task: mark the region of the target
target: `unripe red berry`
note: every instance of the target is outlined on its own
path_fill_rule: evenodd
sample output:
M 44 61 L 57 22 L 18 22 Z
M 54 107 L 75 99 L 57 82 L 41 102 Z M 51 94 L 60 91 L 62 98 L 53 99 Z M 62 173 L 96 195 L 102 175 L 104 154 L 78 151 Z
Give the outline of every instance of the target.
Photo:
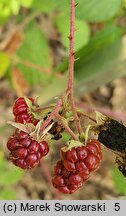
M 92 140 L 88 142 L 86 146 L 80 145 L 82 146 L 71 148 L 70 150 L 66 151 L 61 150 L 61 154 L 63 161 L 64 167 L 69 171 L 75 173 L 77 172 L 82 178 L 83 176 L 83 180 L 87 180 L 89 178 L 90 172 L 96 170 L 99 165 L 101 158 L 102 160 L 102 155 L 100 147 L 100 145 L 99 141 L 95 140 Z
M 42 157 L 46 155 L 48 153 L 49 149 L 48 145 L 47 145 L 46 141 L 43 141 L 39 143 L 39 151 L 42 156 Z
M 66 194 L 70 194 L 73 193 L 80 188 L 83 184 L 83 178 L 78 174 L 80 173 L 74 173 L 70 172 L 64 167 L 63 162 L 64 161 L 58 161 L 54 169 L 54 177 L 52 179 L 53 186 L 59 190 L 61 192 Z
M 15 102 L 13 106 L 13 113 L 15 117 L 15 121 L 18 123 L 33 123 L 35 126 L 38 122 L 38 120 L 34 119 L 29 113 L 29 109 L 27 104 L 24 98 L 23 97 L 19 97 L 21 98 L 18 98 Z M 34 99 L 30 98 L 28 99 L 31 100 L 32 104 L 34 103 Z
M 13 163 L 17 166 L 23 169 L 29 169 L 34 167 L 38 164 L 39 164 L 41 158 L 47 155 L 49 151 L 49 149 L 48 145 L 46 141 L 42 141 L 39 143 L 31 138 L 30 135 L 22 131 L 16 130 L 16 133 L 9 139 L 7 143 L 7 147 L 10 151 L 10 158 Z
M 28 123 L 32 122 L 32 121 L 29 114 L 27 113 L 22 113 L 20 114 L 15 117 L 15 121 L 18 123 L 23 123 L 27 122 Z
M 99 162 L 100 162 L 98 158 L 99 157 L 97 157 L 91 153 L 90 152 L 85 160 L 85 163 L 87 167 L 89 170 L 89 171 L 93 171 L 99 166 Z
M 19 143 L 16 137 L 12 137 L 8 140 L 7 144 L 7 148 L 11 151 L 11 150 L 15 150 L 19 147 Z

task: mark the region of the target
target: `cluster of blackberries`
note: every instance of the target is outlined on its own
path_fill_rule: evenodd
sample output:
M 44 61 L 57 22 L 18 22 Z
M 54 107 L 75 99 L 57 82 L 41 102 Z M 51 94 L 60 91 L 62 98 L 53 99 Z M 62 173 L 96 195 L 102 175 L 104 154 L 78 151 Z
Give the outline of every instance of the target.
M 10 137 L 7 143 L 7 147 L 10 151 L 10 160 L 17 166 L 23 169 L 29 169 L 34 167 L 39 164 L 41 158 L 48 154 L 49 150 L 49 147 L 47 142 L 45 141 L 38 142 L 35 140 L 27 133 L 18 129 L 16 129 L 15 133 Z M 21 124 L 28 123 L 33 123 L 35 126 L 38 122 L 37 118 L 36 120 L 32 115 L 30 115 L 28 106 L 24 98 L 22 97 L 21 97 L 17 99 L 13 106 L 13 113 L 15 117 L 15 121 L 18 123 L 23 123 Z M 32 104 L 34 103 L 34 99 L 30 98 L 29 99 L 31 100 Z
M 52 182 L 55 188 L 57 188 L 61 193 L 69 194 L 73 193 L 83 185 L 85 181 L 89 178 L 91 172 L 97 169 L 102 158 L 102 155 L 100 147 L 100 142 L 96 140 L 92 139 L 85 144 L 79 143 L 79 145 L 75 145 L 74 147 L 70 146 L 69 151 L 66 147 L 61 149 L 61 159 L 57 163 L 54 170 L 54 177 L 52 178 Z M 30 134 L 18 129 L 16 129 L 15 133 L 10 137 L 7 143 L 7 147 L 10 152 L 10 160 L 17 166 L 23 169 L 29 169 L 33 168 L 38 165 L 42 157 L 46 156 L 49 151 L 49 147 L 47 141 L 43 140 L 39 141 Z M 13 113 L 15 117 L 15 122 L 23 124 L 32 123 L 35 127 L 39 121 L 35 117 L 31 111 L 31 108 L 37 106 L 33 98 L 29 98 L 30 106 L 27 105 L 26 101 L 23 97 L 19 97 L 16 101 L 13 106 Z M 53 122 L 53 126 L 49 130 L 48 132 L 53 135 L 51 138 L 57 140 L 61 138 L 61 133 L 65 129 L 59 123 L 52 120 L 51 123 Z M 45 119 L 48 117 L 46 115 Z M 71 143 L 72 139 L 70 142 Z
M 54 172 L 54 176 L 52 180 L 52 182 L 55 188 L 56 188 L 63 193 L 68 194 L 69 194 L 73 193 L 80 188 L 89 177 L 91 172 L 92 172 L 97 169 L 102 158 L 102 155 L 99 141 L 95 140 L 90 140 L 86 145 L 82 145 L 78 147 L 71 148 L 70 150 L 66 151 L 61 150 L 61 154 L 62 160 L 58 161 L 55 167 Z

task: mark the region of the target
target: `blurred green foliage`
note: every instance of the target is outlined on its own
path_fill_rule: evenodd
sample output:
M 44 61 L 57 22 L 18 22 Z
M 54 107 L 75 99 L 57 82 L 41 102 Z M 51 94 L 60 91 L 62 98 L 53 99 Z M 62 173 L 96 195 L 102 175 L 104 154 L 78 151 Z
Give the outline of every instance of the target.
M 36 12 L 51 17 L 52 24 L 56 27 L 56 32 L 60 34 L 60 39 L 65 51 L 66 55 L 63 60 L 63 62 L 56 65 L 55 64 L 53 53 L 50 44 L 55 41 L 55 38 L 49 38 L 46 33 L 50 30 L 50 26 L 46 25 L 46 29 L 36 23 L 35 19 L 31 19 L 22 31 L 23 31 L 23 37 L 20 45 L 14 54 L 7 54 L 4 49 L 1 48 L 0 53 L 0 78 L 5 78 L 12 82 L 14 88 L 15 78 L 17 76 L 17 85 L 21 78 L 13 72 L 15 67 L 19 69 L 24 78 L 27 82 L 29 88 L 39 85 L 43 86 L 42 93 L 41 102 L 46 102 L 54 96 L 59 94 L 64 90 L 67 77 L 68 59 L 69 39 L 68 41 L 69 29 L 69 0 L 64 0 L 0 0 L 0 37 L 3 28 L 3 32 L 8 28 L 8 24 L 14 16 L 16 23 L 21 24 L 26 21 L 27 18 Z M 75 81 L 77 86 L 82 86 L 85 91 L 90 91 L 102 84 L 103 84 L 126 74 L 126 56 L 124 56 L 126 43 L 125 29 L 126 17 L 126 1 L 116 0 L 76 0 L 79 4 L 76 8 L 76 26 L 77 30 L 75 33 L 75 58 L 79 58 L 75 63 Z M 22 172 L 18 169 L 9 167 L 7 163 L 4 159 L 2 154 L 0 151 L 0 174 L 1 172 L 0 184 L 1 190 L 0 195 L 0 199 L 15 199 L 16 195 L 12 187 L 22 176 Z M 117 170 L 113 170 L 113 178 L 117 188 L 120 193 L 126 194 L 124 189 L 125 183 L 121 175 Z M 24 61 L 28 62 L 37 66 L 36 68 L 20 63 Z M 53 73 L 45 73 L 45 69 L 49 71 Z M 61 74 L 63 77 L 57 76 L 57 72 Z M 24 82 L 22 82 L 22 88 L 24 88 Z M 68 139 L 64 134 L 64 140 Z M 37 67 L 41 67 L 41 71 L 37 68 Z
M 23 171 L 15 167 L 10 165 L 11 164 L 7 162 L 4 158 L 3 152 L 4 151 L 0 150 L 0 175 L 1 173 L 0 182 L 0 198 L 1 200 L 8 199 L 6 200 L 10 199 L 13 200 L 11 199 L 16 199 L 16 190 L 12 187 L 17 183 L 18 183 L 19 179 L 20 181 L 23 175 Z
M 22 44 L 17 53 L 17 56 L 21 58 L 22 60 L 26 60 L 42 67 L 43 68 L 48 69 L 52 67 L 52 62 L 51 51 L 47 40 L 42 31 L 34 25 L 34 23 L 33 23 L 26 29 L 25 34 L 25 38 Z M 28 82 L 31 85 L 35 85 L 41 82 L 42 79 L 43 83 L 46 83 L 49 78 L 49 75 L 45 73 L 43 73 L 39 71 L 38 70 L 36 74 L 36 69 L 32 69 L 20 64 L 18 67 L 22 72 L 23 73 L 25 78 Z
M 126 178 L 124 178 L 123 174 L 116 168 L 114 168 L 110 171 L 112 172 L 112 176 L 114 181 L 115 187 L 117 192 L 121 194 L 119 195 L 123 195 L 126 196 Z
M 116 21 L 120 16 L 125 17 L 125 11 L 122 7 L 121 0 L 100 0 L 102 1 L 94 0 L 90 1 L 86 0 L 78 0 L 78 5 L 76 9 L 76 21 L 75 44 L 76 58 L 81 58 L 75 62 L 75 74 L 77 82 L 80 81 L 88 81 L 92 80 L 92 76 L 97 81 L 97 74 L 106 73 L 106 70 L 112 69 L 118 59 L 118 53 L 122 53 L 123 46 L 118 47 L 118 40 L 121 40 L 125 30 L 123 27 L 118 27 L 118 23 Z M 38 84 L 44 84 L 44 88 L 48 87 L 48 83 L 55 83 L 56 75 L 55 71 L 66 73 L 68 65 L 67 59 L 64 59 L 64 63 L 55 68 L 53 66 L 53 54 L 50 47 L 50 42 L 46 36 L 45 29 L 39 27 L 33 19 L 26 27 L 24 32 L 24 36 L 20 46 L 15 55 L 23 61 L 27 61 L 51 72 L 55 72 L 51 76 L 43 70 L 43 72 L 36 68 L 27 66 L 27 65 L 17 62 L 16 68 L 17 67 L 23 75 L 29 86 L 34 86 Z M 6 21 L 4 26 L 12 15 L 17 15 L 17 22 L 21 16 L 21 21 L 25 20 L 26 16 L 21 13 L 23 6 L 27 11 L 29 7 L 30 9 L 29 15 L 35 12 L 46 13 L 53 17 L 52 21 L 57 30 L 60 35 L 61 41 L 67 52 L 66 56 L 68 55 L 69 43 L 68 37 L 69 33 L 69 0 L 63 0 L 59 1 L 55 0 L 49 1 L 51 0 L 10 0 L 8 5 L 7 0 L 2 0 L 0 3 L 0 22 L 1 24 L 4 17 Z M 4 73 L 8 77 L 13 80 L 13 66 L 15 66 L 15 60 L 13 64 L 13 59 L 8 57 L 5 53 L 0 53 L 0 77 L 3 77 Z M 92 28 L 91 24 L 96 25 L 96 33 L 92 36 L 91 34 Z M 112 75 L 109 80 L 104 79 L 104 82 L 108 82 L 117 76 L 116 72 Z M 120 76 L 122 75 L 122 71 L 120 71 Z M 101 27 L 99 27 L 99 21 L 100 23 Z M 46 30 L 48 32 L 48 25 Z M 60 77 L 59 79 L 58 78 L 60 84 Z M 13 83 L 14 86 L 15 81 Z M 100 86 L 100 79 L 99 84 Z
M 10 60 L 9 56 L 4 53 L 5 52 L 0 52 L 0 78 L 2 78 L 2 75 L 3 77 L 6 72 L 10 64 Z
M 10 1 L 4 0 L 0 0 L 0 23 L 2 23 L 8 19 L 6 18 L 8 18 L 12 15 L 16 15 L 18 14 L 21 7 L 22 6 L 26 7 L 30 7 L 32 4 L 33 0 L 8 0 Z

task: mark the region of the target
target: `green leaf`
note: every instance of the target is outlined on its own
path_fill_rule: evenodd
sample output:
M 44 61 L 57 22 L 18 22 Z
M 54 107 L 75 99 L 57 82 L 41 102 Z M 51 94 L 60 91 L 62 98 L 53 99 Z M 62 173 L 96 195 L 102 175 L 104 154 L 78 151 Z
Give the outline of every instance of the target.
M 94 75 L 100 73 L 104 72 L 108 69 L 114 66 L 113 61 L 116 61 L 120 54 L 122 46 L 122 43 L 120 39 L 119 41 L 114 44 L 106 46 L 106 48 L 104 48 L 97 53 L 88 60 L 84 59 L 84 63 L 82 66 L 82 61 L 79 62 L 81 63 L 77 65 L 76 68 L 77 73 L 75 73 L 75 78 L 76 76 L 77 80 L 82 81 L 83 78 L 86 81 L 85 79 L 89 78 L 91 75 L 93 80 Z M 110 78 L 112 74 L 110 74 L 110 76 L 105 78 Z M 104 80 L 102 76 L 103 82 Z M 101 80 L 101 77 L 100 78 Z
M 120 193 L 124 195 L 126 195 L 126 179 L 118 169 L 115 168 L 111 170 L 112 176 L 114 181 L 115 187 L 116 190 Z
M 92 91 L 101 85 L 102 85 L 111 81 L 114 79 L 124 76 L 125 76 L 126 72 L 125 68 L 126 66 L 125 48 L 126 46 L 126 39 L 124 36 L 123 40 L 119 39 L 113 44 L 108 46 L 100 51 L 93 57 L 82 66 L 77 69 L 76 78 L 77 79 L 80 81 L 78 87 L 78 94 L 86 92 Z
M 75 93 L 76 95 L 81 93 L 88 92 L 93 90 L 100 85 L 110 81 L 111 80 L 117 77 L 121 76 L 125 74 L 125 62 L 123 66 L 122 60 L 126 61 L 124 55 L 122 58 L 122 53 L 124 53 L 125 47 L 120 38 L 122 33 L 122 30 L 112 25 L 107 27 L 103 30 L 95 35 L 85 47 L 76 52 L 75 58 L 80 57 L 80 59 L 79 60 L 75 62 L 75 78 L 76 86 Z M 64 77 L 57 77 L 54 79 L 50 80 L 50 83 L 42 90 L 42 94 L 40 96 L 40 104 L 45 103 L 56 95 L 60 95 L 63 91 L 65 88 L 67 80 L 67 78 L 66 73 Z M 56 71 L 59 71 L 66 72 L 68 68 L 68 61 L 59 66 Z
M 49 98 L 54 99 L 56 98 L 53 98 L 57 96 L 55 95 L 61 95 L 63 91 L 65 91 L 67 81 L 67 77 L 66 75 L 62 77 L 51 77 L 53 78 L 49 80 L 51 81 L 43 88 L 41 92 L 40 93 L 40 89 L 38 93 L 40 97 L 39 98 L 39 104 L 43 104 L 48 102 L 51 99 Z
M 87 24 L 86 23 L 86 22 L 76 19 L 75 24 L 75 28 L 77 28 L 77 31 L 75 33 L 75 51 L 76 51 L 88 43 L 90 36 L 90 30 Z M 70 29 L 69 19 L 69 15 L 68 15 L 65 13 L 61 13 L 61 15 L 60 16 L 56 16 L 55 23 L 57 27 L 59 32 L 60 32 L 62 41 L 64 46 L 68 49 L 69 47 L 69 42 L 68 38 Z
M 22 45 L 18 51 L 18 56 L 23 60 L 29 62 L 33 64 L 41 67 L 45 69 L 51 69 L 52 64 L 52 60 L 51 53 L 48 42 L 43 33 L 38 29 L 36 25 L 32 24 L 34 25 L 30 25 L 26 31 L 25 36 L 25 38 Z M 40 83 L 45 83 L 48 81 L 49 75 L 44 72 L 39 71 L 36 69 L 31 68 L 33 67 L 27 67 L 22 64 L 21 66 L 21 64 L 17 66 L 19 68 L 30 85 L 34 85 Z
M 92 1 L 86 0 L 79 0 L 77 1 L 78 5 L 76 8 L 76 12 L 77 18 L 83 19 L 92 22 L 100 22 L 105 21 L 113 17 L 118 13 L 119 9 L 121 9 L 121 0 L 90 0 Z M 70 3 L 71 2 L 67 0 L 63 0 L 57 1 L 58 0 L 53 0 L 51 1 L 55 3 L 55 7 L 58 9 L 67 11 L 69 14 Z
M 4 159 L 4 155 L 3 151 L 0 151 L 0 171 L 1 175 L 0 180 L 0 186 L 9 185 L 13 184 L 17 182 L 21 179 L 23 175 L 23 171 L 20 169 L 16 167 L 10 166 L 8 166 L 8 164 L 6 160 Z
M 76 53 L 75 58 L 80 57 L 80 59 L 79 60 L 75 62 L 75 78 L 77 83 L 75 92 L 77 96 L 81 93 L 90 92 L 101 85 L 111 81 L 116 78 L 122 76 L 126 74 L 125 70 L 126 60 L 124 53 L 126 44 L 125 40 L 123 41 L 120 39 L 122 32 L 120 29 L 114 26 L 108 26 L 103 30 L 95 35 L 86 46 L 81 49 L 77 52 Z M 58 67 L 58 71 L 66 71 L 68 67 L 68 62 L 64 63 L 66 64 L 61 64 L 59 68 Z
M 15 193 L 14 189 L 9 188 L 5 188 L 1 190 L 0 191 L 0 200 L 12 200 L 16 199 L 16 191 Z
M 4 53 L 0 52 L 0 78 L 3 77 L 7 70 L 10 64 L 10 60 L 8 56 Z
M 26 7 L 26 8 L 31 6 L 33 2 L 33 0 L 20 0 L 22 6 Z
M 63 132 L 62 135 L 62 142 L 65 143 L 69 140 L 70 140 L 71 137 L 70 134 L 66 133 L 68 132 Z
M 97 53 L 98 53 L 103 49 L 112 44 L 113 44 L 121 37 L 122 33 L 122 29 L 119 28 L 115 26 L 111 25 L 110 25 L 106 27 L 101 31 L 97 33 L 96 33 L 94 37 L 92 37 L 88 44 L 84 47 L 83 47 L 78 51 L 75 54 L 75 59 L 79 57 L 81 58 L 79 60 L 75 62 L 75 72 L 78 76 L 78 68 L 84 67 L 85 63 L 88 62 L 88 64 L 90 64 L 88 61 L 95 57 Z M 62 71 L 63 72 L 67 70 L 68 66 L 68 60 L 63 63 L 58 65 L 56 69 L 54 70 L 58 71 Z
M 0 150 L 0 172 L 4 170 L 6 165 L 6 161 L 4 159 L 4 155 L 3 151 Z
M 16 183 L 21 179 L 23 175 L 23 171 L 18 168 L 13 167 L 13 168 L 11 167 L 10 169 L 6 168 L 4 169 L 4 173 L 3 171 L 0 179 L 0 184 L 1 186 L 6 185 L 10 185 Z
M 11 0 L 8 2 L 5 0 L 1 0 L 0 3 L 0 17 L 6 18 L 7 17 L 11 15 L 12 14 L 17 14 L 19 10 L 20 6 L 20 3 L 16 0 Z
M 54 2 L 51 0 L 52 1 L 48 0 L 42 0 L 44 1 L 38 0 L 33 0 L 33 2 L 31 6 L 32 8 L 36 9 L 45 13 L 49 13 L 53 11 L 55 8 L 55 2 Z
M 123 6 L 125 9 L 126 7 L 126 0 L 122 0 Z
M 78 6 L 76 10 L 77 16 L 78 17 L 82 19 L 84 19 L 91 22 L 100 22 L 105 21 L 113 17 L 118 13 L 119 9 L 121 9 L 121 0 L 90 0 L 92 1 L 86 0 L 78 0 L 79 5 Z

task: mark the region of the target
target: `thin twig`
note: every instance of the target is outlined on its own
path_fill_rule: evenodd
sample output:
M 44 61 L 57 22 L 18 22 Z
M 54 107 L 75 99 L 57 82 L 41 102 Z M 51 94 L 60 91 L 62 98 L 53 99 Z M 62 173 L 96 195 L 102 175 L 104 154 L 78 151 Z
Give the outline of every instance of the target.
M 55 105 L 48 105 L 50 106 L 39 107 L 32 110 L 33 112 L 37 112 L 47 110 L 55 107 Z
M 49 115 L 47 118 L 43 123 L 40 128 L 41 131 L 43 131 L 48 125 L 54 117 L 57 113 L 58 114 L 60 109 L 62 105 L 62 99 L 59 99 L 56 105 L 53 110 Z
M 78 138 L 77 137 L 68 125 L 69 124 L 66 124 L 63 118 L 63 117 L 58 114 L 55 114 L 56 118 L 60 121 L 66 130 L 71 136 L 74 140 L 78 140 Z
M 93 118 L 89 116 L 89 115 L 84 113 L 84 112 L 77 109 L 77 111 L 78 115 L 79 115 L 83 116 L 96 123 L 98 122 Z

